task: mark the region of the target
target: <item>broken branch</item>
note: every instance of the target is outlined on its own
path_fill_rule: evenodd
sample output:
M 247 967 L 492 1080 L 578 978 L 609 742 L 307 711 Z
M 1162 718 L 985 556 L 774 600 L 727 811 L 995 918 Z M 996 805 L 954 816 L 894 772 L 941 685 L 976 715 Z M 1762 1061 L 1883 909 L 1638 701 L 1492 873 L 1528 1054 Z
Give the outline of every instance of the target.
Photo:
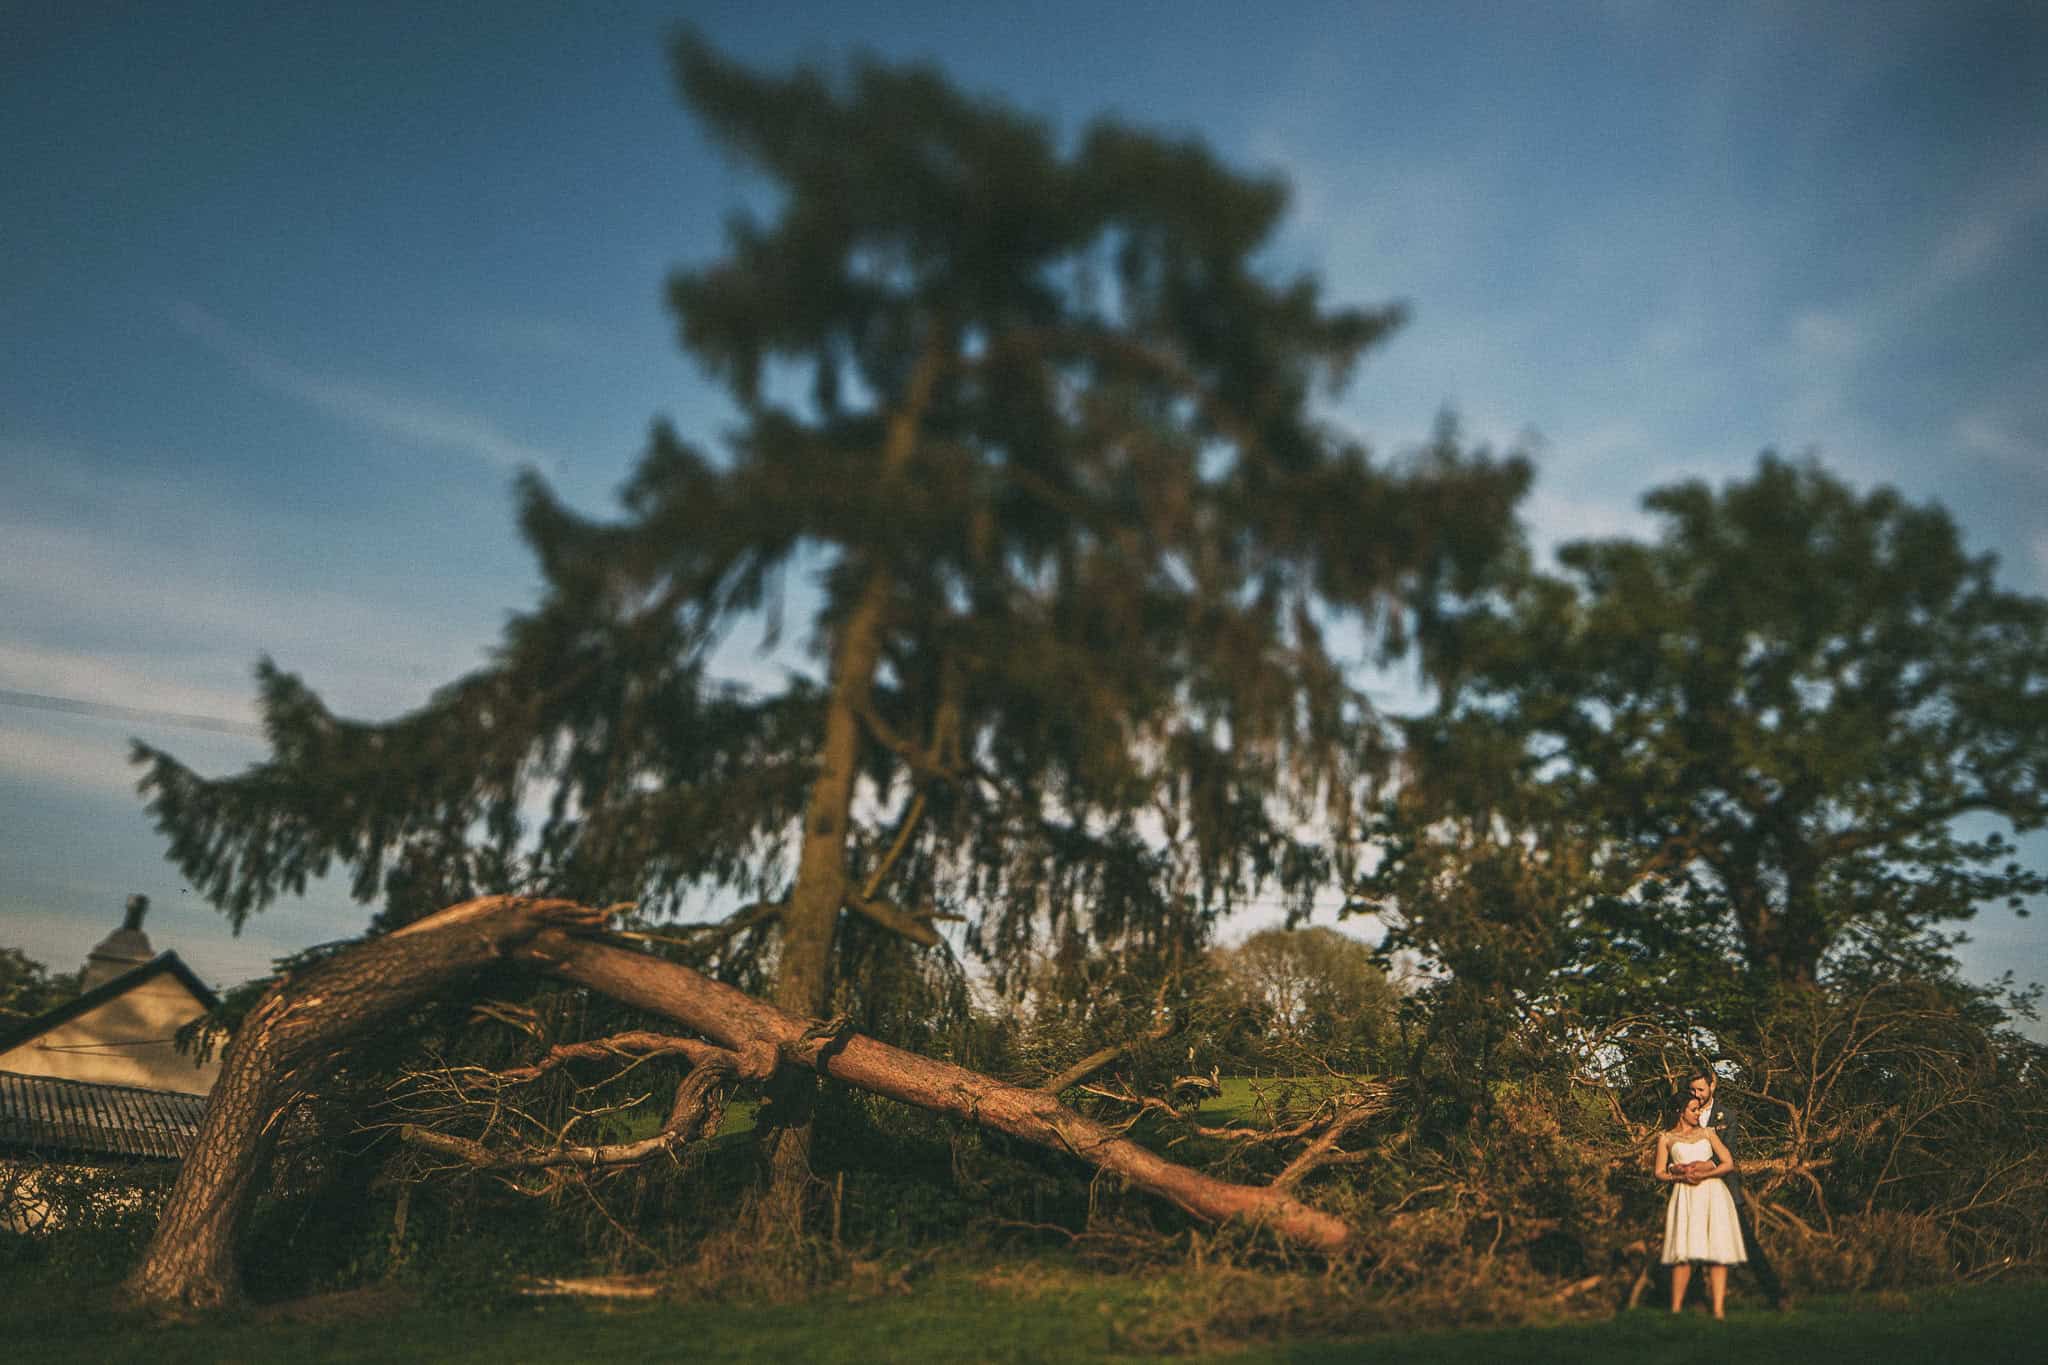
M 736 1051 L 768 1044 L 786 1061 L 878 1094 L 1049 1147 L 1070 1150 L 1080 1159 L 1207 1220 L 1250 1220 L 1304 1246 L 1332 1252 L 1350 1244 L 1351 1230 L 1340 1218 L 1302 1204 L 1282 1191 L 1232 1184 L 1174 1163 L 1036 1090 L 1009 1085 L 961 1067 L 894 1048 L 857 1032 L 806 1038 L 811 1022 L 684 967 L 586 938 L 550 932 L 519 949 L 514 956 L 556 976 L 670 1018 Z
M 1166 1005 L 1166 993 L 1172 978 L 1162 979 L 1155 996 L 1153 1023 L 1144 1033 L 1120 1043 L 1107 1046 L 1085 1057 L 1040 1084 L 1037 1089 L 1047 1094 L 1056 1095 L 1085 1081 L 1127 1054 L 1147 1044 L 1164 1040 L 1174 1032 L 1176 1025 L 1174 1014 Z
M 928 919 L 912 915 L 887 902 L 849 894 L 845 899 L 845 905 L 885 928 L 924 947 L 937 947 L 943 941 Z
M 678 1087 L 668 1120 L 658 1132 L 644 1139 L 624 1143 L 569 1145 L 502 1153 L 482 1143 L 410 1124 L 399 1126 L 400 1140 L 454 1157 L 481 1170 L 533 1170 L 564 1166 L 589 1169 L 640 1163 L 674 1151 L 700 1136 L 713 1109 L 711 1100 L 716 1087 L 736 1074 L 738 1060 L 730 1053 L 704 1044 L 707 1054 Z

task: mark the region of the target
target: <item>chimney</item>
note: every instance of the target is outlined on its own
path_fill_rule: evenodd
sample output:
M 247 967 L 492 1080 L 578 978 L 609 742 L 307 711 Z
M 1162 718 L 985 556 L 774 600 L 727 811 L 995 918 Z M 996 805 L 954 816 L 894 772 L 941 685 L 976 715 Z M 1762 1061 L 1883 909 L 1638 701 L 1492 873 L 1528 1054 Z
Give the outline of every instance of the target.
M 137 894 L 128 898 L 121 928 L 109 935 L 88 954 L 81 978 L 81 991 L 89 991 L 152 961 L 154 955 L 149 939 L 140 927 L 149 905 L 147 896 Z

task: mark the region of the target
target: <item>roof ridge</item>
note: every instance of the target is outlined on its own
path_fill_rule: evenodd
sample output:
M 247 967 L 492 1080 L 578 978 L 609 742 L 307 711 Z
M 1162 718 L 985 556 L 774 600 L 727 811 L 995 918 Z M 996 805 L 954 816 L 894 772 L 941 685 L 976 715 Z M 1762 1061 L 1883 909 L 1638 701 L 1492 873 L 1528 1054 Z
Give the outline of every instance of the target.
M 196 976 L 175 951 L 167 949 L 152 959 L 5 1033 L 0 1033 L 0 1053 L 4 1053 L 57 1027 L 161 973 L 170 972 L 197 998 L 206 1010 L 211 1011 L 219 1007 L 219 997 Z

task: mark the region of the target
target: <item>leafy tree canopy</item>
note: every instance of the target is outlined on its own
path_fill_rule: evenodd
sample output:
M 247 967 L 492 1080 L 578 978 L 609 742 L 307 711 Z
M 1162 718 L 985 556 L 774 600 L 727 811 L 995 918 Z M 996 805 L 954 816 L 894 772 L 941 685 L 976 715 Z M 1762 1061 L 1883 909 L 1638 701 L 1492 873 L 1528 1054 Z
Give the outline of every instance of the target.
M 1305 903 L 1337 865 L 1313 818 L 1345 814 L 1358 776 L 1382 756 L 1330 629 L 1396 653 L 1451 594 L 1484 584 L 1512 530 L 1526 464 L 1461 450 L 1448 429 L 1413 463 L 1391 469 L 1321 422 L 1314 407 L 1399 320 L 1400 309 L 1329 307 L 1313 278 L 1277 278 L 1259 262 L 1287 204 L 1278 179 L 1236 173 L 1200 144 L 1097 121 L 1068 146 L 1043 124 L 955 90 L 933 70 L 856 60 L 846 72 L 753 73 L 685 36 L 673 53 L 684 101 L 732 156 L 776 191 L 771 213 L 733 216 L 725 256 L 669 282 L 683 346 L 736 402 L 744 421 L 716 454 L 660 422 L 610 521 L 575 513 L 532 474 L 520 480 L 521 527 L 546 576 L 541 601 L 513 619 L 493 660 L 402 719 L 369 725 L 334 717 L 305 683 L 265 662 L 259 670 L 272 756 L 241 776 L 213 781 L 142 745 L 143 789 L 177 863 L 237 921 L 339 864 L 397 920 L 482 889 L 519 888 L 656 909 L 705 892 L 756 900 L 724 928 L 776 944 L 777 999 L 809 1014 L 827 1008 L 834 951 L 846 934 L 935 944 L 934 915 L 969 916 L 973 947 L 1001 970 L 1046 934 L 1194 934 L 1254 886 L 1276 884 Z M 738 622 L 758 622 L 772 644 L 790 604 L 809 614 L 804 641 L 821 679 L 762 693 L 717 685 L 706 660 Z
M 1425 774 L 1388 816 L 1397 837 L 1368 891 L 1404 904 L 1403 931 L 1423 946 L 1502 953 L 1636 987 L 1657 978 L 1698 989 L 1726 950 L 1768 983 L 1811 983 L 1829 962 L 1883 956 L 1928 965 L 1947 943 L 1938 929 L 1999 898 L 2018 908 L 2048 880 L 2018 862 L 2007 833 L 2038 829 L 2048 815 L 2048 603 L 1997 588 L 1992 557 L 1968 555 L 1943 509 L 1910 504 L 1888 487 L 1862 495 L 1820 468 L 1765 454 L 1750 477 L 1716 491 L 1696 481 L 1652 491 L 1645 502 L 1665 523 L 1659 539 L 1578 541 L 1560 551 L 1561 575 L 1536 574 L 1446 626 L 1442 664 L 1455 681 L 1437 712 L 1413 726 Z M 1489 914 L 1507 928 L 1481 934 L 1474 925 Z
M 1267 1046 L 1300 1054 L 1326 1054 L 1344 1061 L 1356 1060 L 1352 1055 L 1389 1032 L 1399 997 L 1368 945 L 1324 925 L 1298 929 L 1272 928 L 1253 934 L 1238 946 L 1217 952 L 1218 963 L 1252 1025 L 1263 1032 Z

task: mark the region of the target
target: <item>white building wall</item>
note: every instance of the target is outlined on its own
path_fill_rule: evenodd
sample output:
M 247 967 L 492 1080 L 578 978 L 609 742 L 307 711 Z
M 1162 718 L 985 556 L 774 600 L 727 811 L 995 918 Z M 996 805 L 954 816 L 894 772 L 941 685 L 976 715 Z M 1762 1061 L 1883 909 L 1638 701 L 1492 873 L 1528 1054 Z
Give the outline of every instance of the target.
M 217 1079 L 221 1060 L 217 1051 L 204 1065 L 196 1064 L 193 1056 L 178 1054 L 174 1040 L 178 1029 L 206 1011 L 174 974 L 165 971 L 57 1027 L 0 1054 L 0 1071 L 196 1094 L 208 1093 Z

